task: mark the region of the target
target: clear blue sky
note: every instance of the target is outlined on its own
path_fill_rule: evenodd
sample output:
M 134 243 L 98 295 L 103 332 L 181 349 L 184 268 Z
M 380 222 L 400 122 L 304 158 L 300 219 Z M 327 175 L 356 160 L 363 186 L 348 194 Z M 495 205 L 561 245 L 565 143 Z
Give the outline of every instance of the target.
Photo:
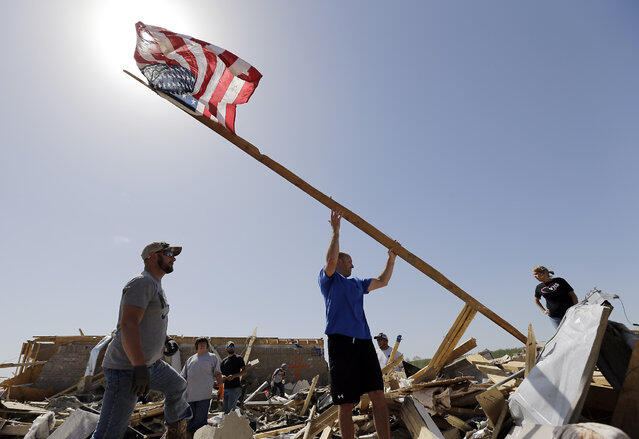
M 3 234 L 0 361 L 16 357 L 22 341 L 33 335 L 104 334 L 114 328 L 122 285 L 142 268 L 139 252 L 148 241 L 165 240 L 185 247 L 164 284 L 171 306 L 170 332 L 187 335 L 248 336 L 256 325 L 261 336 L 320 337 L 324 327 L 324 306 L 316 281 L 329 240 L 328 210 L 212 132 L 198 124 L 124 75 L 121 68 L 133 69 L 134 23 L 139 20 L 195 36 L 230 50 L 259 68 L 264 78 L 249 103 L 238 108 L 237 132 L 269 155 L 379 227 L 524 332 L 531 321 L 540 340 L 551 335 L 551 325 L 533 304 L 532 266 L 544 264 L 569 281 L 581 299 L 594 285 L 622 296 L 631 319 L 639 320 L 638 267 L 639 67 L 639 3 L 628 1 L 454 2 L 210 2 L 5 2 L 1 30 L 3 44 L 0 184 L 0 227 Z M 464 303 L 399 259 L 390 286 L 366 297 L 365 306 L 372 332 L 402 333 L 405 355 L 431 356 Z M 356 276 L 377 276 L 385 263 L 386 250 L 350 224 L 343 225 L 342 248 L 353 255 Z M 519 346 L 517 340 L 481 316 L 466 331 L 484 348 Z M 611 318 L 626 322 L 618 302 Z

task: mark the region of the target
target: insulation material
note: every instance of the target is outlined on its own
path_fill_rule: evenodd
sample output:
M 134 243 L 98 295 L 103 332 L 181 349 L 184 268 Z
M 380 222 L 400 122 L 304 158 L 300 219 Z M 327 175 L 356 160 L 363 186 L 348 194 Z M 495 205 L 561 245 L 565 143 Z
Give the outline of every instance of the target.
M 603 336 L 611 309 L 608 307 L 581 303 L 572 307 L 567 311 L 557 332 L 547 343 L 539 357 L 536 365 L 509 400 L 509 407 L 513 417 L 518 425 L 527 424 L 553 425 L 558 426 L 577 421 L 585 398 L 599 352 Z

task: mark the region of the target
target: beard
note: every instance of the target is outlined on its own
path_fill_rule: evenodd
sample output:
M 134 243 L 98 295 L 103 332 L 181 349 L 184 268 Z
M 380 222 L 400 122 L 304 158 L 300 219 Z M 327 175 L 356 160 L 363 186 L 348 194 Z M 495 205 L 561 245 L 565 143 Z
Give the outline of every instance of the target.
M 173 268 L 169 263 L 165 262 L 161 257 L 159 258 L 158 259 L 158 266 L 167 274 L 172 272 L 173 270 Z

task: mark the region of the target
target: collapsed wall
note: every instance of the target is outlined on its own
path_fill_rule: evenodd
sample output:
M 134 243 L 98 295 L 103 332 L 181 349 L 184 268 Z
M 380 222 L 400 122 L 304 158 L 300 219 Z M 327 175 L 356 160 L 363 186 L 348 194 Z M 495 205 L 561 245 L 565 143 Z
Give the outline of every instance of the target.
M 92 350 L 104 336 L 38 336 L 24 343 L 20 355 L 20 363 L 27 363 L 18 369 L 16 376 L 0 383 L 0 387 L 6 387 L 13 398 L 35 400 L 59 393 L 77 384 L 83 379 Z M 265 381 L 269 380 L 274 370 L 285 362 L 288 366 L 287 383 L 305 379 L 310 382 L 315 375 L 319 375 L 319 385 L 328 384 L 328 366 L 324 357 L 324 339 L 288 339 L 256 337 L 251 348 L 249 360 L 259 359 L 259 363 L 251 368 L 243 380 L 246 390 L 251 391 Z M 249 345 L 249 337 L 209 337 L 210 345 L 222 360 L 226 355 L 226 343 L 231 340 L 235 343 L 237 355 L 243 356 Z M 197 337 L 173 336 L 180 348 L 179 355 L 179 366 L 180 370 L 188 358 L 195 353 L 194 342 Z M 97 377 L 101 372 L 101 364 L 106 348 L 102 348 L 92 375 Z M 171 358 L 164 358 L 171 365 Z

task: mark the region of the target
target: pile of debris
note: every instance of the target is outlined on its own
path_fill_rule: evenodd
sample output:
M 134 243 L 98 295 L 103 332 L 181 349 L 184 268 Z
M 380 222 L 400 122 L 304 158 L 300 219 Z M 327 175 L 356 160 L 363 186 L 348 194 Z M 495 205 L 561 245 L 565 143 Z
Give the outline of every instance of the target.
M 520 438 L 573 437 L 620 439 L 639 437 L 639 342 L 639 335 L 619 323 L 607 321 L 611 308 L 603 295 L 597 295 L 575 306 L 568 311 L 556 334 L 542 346 L 538 346 L 530 325 L 526 345 L 517 355 L 492 358 L 489 351 L 471 354 L 478 344 L 474 338 L 459 344 L 462 335 L 474 314 L 465 307 L 428 365 L 419 369 L 404 361 L 401 355 L 396 355 L 399 342 L 395 344 L 389 362 L 383 369 L 385 399 L 389 410 L 392 437 L 409 439 L 438 438 Z M 315 369 L 311 379 L 298 379 L 288 384 L 285 398 L 270 394 L 269 377 L 261 375 L 263 382 L 245 380 L 245 393 L 236 411 L 224 416 L 214 391 L 208 423 L 194 434 L 196 439 L 339 438 L 338 409 L 332 402 L 324 365 Z M 0 396 L 0 436 L 23 436 L 27 438 L 86 439 L 96 426 L 105 384 L 103 374 L 78 379 L 71 387 L 38 401 L 18 402 L 6 397 L 32 395 L 37 391 L 12 380 Z M 130 438 L 159 437 L 164 433 L 162 394 L 151 394 L 145 402 L 136 406 L 127 434 Z M 376 438 L 373 408 L 368 396 L 364 394 L 352 413 L 357 438 Z M 259 364 L 268 362 L 267 351 L 250 361 L 255 334 L 244 342 L 244 356 L 248 363 Z M 26 356 L 40 362 L 28 367 L 15 378 L 24 377 L 33 368 L 44 367 L 36 356 Z M 184 339 L 180 347 L 185 349 L 192 341 Z M 296 347 L 304 345 L 296 340 Z

